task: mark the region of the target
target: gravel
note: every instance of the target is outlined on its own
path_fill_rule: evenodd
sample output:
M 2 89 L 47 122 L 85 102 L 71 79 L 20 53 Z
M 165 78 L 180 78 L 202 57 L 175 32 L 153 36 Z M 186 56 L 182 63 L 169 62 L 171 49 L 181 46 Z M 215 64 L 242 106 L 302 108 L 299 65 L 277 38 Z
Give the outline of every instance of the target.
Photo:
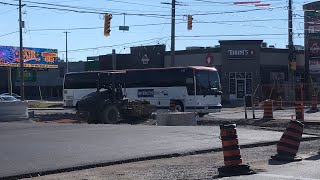
M 172 180 L 176 179 L 191 180 L 204 180 L 217 178 L 218 173 L 217 168 L 223 166 L 223 157 L 222 152 L 216 152 L 214 153 L 210 153 L 163 159 L 143 161 L 103 167 L 71 172 L 50 175 L 34 178 L 36 180 L 59 180 L 57 179 L 86 180 L 88 179 L 93 180 L 130 180 L 134 179 L 143 180 Z M 269 167 L 268 162 L 271 156 L 276 154 L 276 145 L 259 147 L 241 149 L 241 153 L 244 164 L 249 164 L 255 172 L 261 172 L 271 168 L 279 168 L 279 166 Z M 315 154 L 319 149 L 319 140 L 313 140 L 300 143 L 299 155 L 307 156 L 310 154 Z

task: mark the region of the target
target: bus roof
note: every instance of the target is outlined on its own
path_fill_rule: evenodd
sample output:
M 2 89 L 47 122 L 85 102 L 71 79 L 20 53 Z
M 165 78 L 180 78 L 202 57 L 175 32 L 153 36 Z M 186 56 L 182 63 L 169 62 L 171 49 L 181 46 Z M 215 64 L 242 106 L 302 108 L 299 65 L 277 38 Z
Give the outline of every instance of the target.
M 123 71 L 135 71 L 140 70 L 138 71 L 142 70 L 140 71 L 147 70 L 155 70 L 170 69 L 184 69 L 189 68 L 199 70 L 204 70 L 217 71 L 217 69 L 213 67 L 197 66 L 188 66 L 184 67 L 175 67 L 159 68 L 154 68 L 138 69 L 127 69 Z
M 111 72 L 117 73 L 122 72 L 124 73 L 128 71 L 135 71 L 139 70 L 140 71 L 149 70 L 153 70 L 170 69 L 182 69 L 189 68 L 197 70 L 202 70 L 217 71 L 217 69 L 213 67 L 199 66 L 188 66 L 184 67 L 175 67 L 159 68 L 154 68 L 138 69 L 132 69 L 116 70 L 102 70 L 90 71 L 74 72 L 67 73 L 67 74 L 71 74 L 86 73 L 113 73 Z

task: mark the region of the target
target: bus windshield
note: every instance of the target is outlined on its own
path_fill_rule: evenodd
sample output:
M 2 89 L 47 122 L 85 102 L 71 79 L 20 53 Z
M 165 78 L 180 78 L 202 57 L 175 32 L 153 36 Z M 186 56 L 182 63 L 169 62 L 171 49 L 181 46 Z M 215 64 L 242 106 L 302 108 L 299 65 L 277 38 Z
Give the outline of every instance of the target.
M 217 91 L 220 91 L 220 79 L 217 71 L 200 70 L 196 70 L 195 72 L 196 86 L 196 95 L 215 95 L 216 90 Z M 194 95 L 194 87 L 193 80 L 191 81 L 189 80 L 190 83 L 188 85 L 188 94 L 190 95 Z

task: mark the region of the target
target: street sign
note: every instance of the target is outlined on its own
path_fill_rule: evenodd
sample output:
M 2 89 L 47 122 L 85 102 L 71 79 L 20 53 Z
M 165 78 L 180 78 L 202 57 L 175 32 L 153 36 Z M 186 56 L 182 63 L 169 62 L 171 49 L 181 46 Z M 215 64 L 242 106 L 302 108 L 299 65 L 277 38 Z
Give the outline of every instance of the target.
M 128 31 L 129 31 L 129 26 L 119 26 L 119 30 Z

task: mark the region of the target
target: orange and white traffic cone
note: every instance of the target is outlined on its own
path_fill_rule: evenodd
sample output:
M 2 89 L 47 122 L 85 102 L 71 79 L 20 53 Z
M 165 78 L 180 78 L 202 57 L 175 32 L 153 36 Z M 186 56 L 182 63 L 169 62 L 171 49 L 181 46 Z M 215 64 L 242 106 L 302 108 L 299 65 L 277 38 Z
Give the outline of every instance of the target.
M 312 95 L 312 105 L 310 111 L 311 112 L 318 112 L 319 110 L 317 107 L 317 96 L 316 95 Z
M 279 95 L 277 103 L 275 104 L 277 104 L 276 109 L 277 110 L 284 110 L 282 101 L 282 97 L 280 96 Z
M 301 158 L 297 157 L 296 157 L 300 144 L 302 138 L 303 128 L 304 125 L 300 122 L 299 121 L 291 120 L 289 124 L 277 145 L 277 155 L 270 157 L 274 160 L 283 161 L 297 161 L 302 160 Z
M 222 145 L 224 158 L 224 162 L 225 166 L 218 168 L 219 175 L 220 177 L 236 175 L 252 174 L 254 170 L 251 170 L 249 165 L 246 165 L 242 164 L 242 159 L 240 153 L 240 148 L 238 140 L 236 128 L 236 124 L 234 123 L 228 123 L 226 124 L 220 125 L 220 136 L 222 141 Z

